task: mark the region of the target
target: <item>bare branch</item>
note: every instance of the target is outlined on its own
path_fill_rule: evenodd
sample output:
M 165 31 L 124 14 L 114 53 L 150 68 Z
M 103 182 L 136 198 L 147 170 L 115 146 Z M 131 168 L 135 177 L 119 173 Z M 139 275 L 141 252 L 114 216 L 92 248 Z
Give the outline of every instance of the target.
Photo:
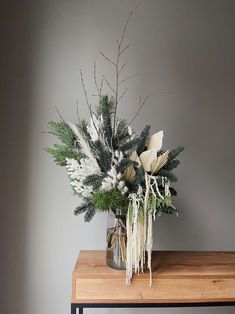
M 98 52 L 108 61 L 116 67 L 116 63 L 103 54 L 101 51 Z
M 106 83 L 112 91 L 114 94 L 115 92 L 114 88 L 110 85 L 110 84 L 105 76 L 103 74 L 103 77 L 106 82 Z
M 84 82 L 83 78 L 83 74 L 81 69 L 80 68 L 80 73 L 81 81 L 83 89 L 85 96 L 87 106 L 89 110 L 90 115 L 92 116 L 92 114 L 91 105 L 89 103 L 87 93 Z
M 127 62 L 125 62 L 122 66 L 118 72 L 119 75 L 123 69 L 124 69 L 127 64 Z
M 84 82 L 83 77 L 82 71 L 80 68 L 80 72 L 81 80 L 82 85 L 86 100 L 86 103 L 91 117 L 92 121 L 97 133 L 98 133 L 98 131 L 94 122 L 93 114 L 91 106 L 89 103 L 87 93 Z
M 57 113 L 62 121 L 67 124 L 67 123 L 64 119 L 59 111 L 57 106 L 55 104 L 55 108 Z
M 78 99 L 76 99 L 76 108 L 77 118 L 79 122 L 80 120 L 79 116 L 78 103 Z
M 103 79 L 102 77 L 101 82 L 99 92 L 100 96 L 101 95 L 103 86 Z
M 127 91 L 127 88 L 125 88 L 125 89 L 121 95 L 118 100 L 119 103 L 120 101 L 124 96 Z
M 130 47 L 129 43 L 127 46 L 123 48 L 120 52 L 120 56 L 121 55 Z
M 116 41 L 118 46 L 116 63 L 115 64 L 116 81 L 115 92 L 115 105 L 113 123 L 113 128 L 115 133 L 116 127 L 116 120 L 118 103 L 119 99 L 120 99 L 118 95 L 119 93 L 119 76 L 120 72 L 119 67 L 119 63 L 121 54 L 127 49 L 128 49 L 129 45 L 128 45 L 122 49 L 122 45 L 124 40 L 127 28 L 128 25 L 131 18 L 135 11 L 141 3 L 140 1 L 135 8 L 130 12 L 127 18 L 125 25 L 124 25 L 120 41 Z M 121 98 L 123 97 L 122 95 Z
M 131 125 L 135 120 L 139 114 L 141 110 L 147 101 L 150 97 L 150 96 L 145 97 L 145 98 L 142 103 L 142 99 L 140 95 L 140 99 L 139 102 L 140 100 L 140 105 L 138 110 L 130 122 L 129 125 Z
M 119 82 L 119 85 L 123 84 L 124 82 L 139 75 L 139 73 L 137 73 L 126 77 Z
M 121 38 L 119 45 L 121 46 L 123 42 L 126 32 L 127 27 L 132 16 L 137 9 L 141 3 L 141 1 L 140 1 L 133 10 L 131 10 L 129 14 L 125 24 L 123 30 Z
M 94 62 L 94 80 L 95 84 L 98 94 L 99 97 L 101 98 L 100 90 L 98 86 L 97 80 L 96 69 L 96 62 Z

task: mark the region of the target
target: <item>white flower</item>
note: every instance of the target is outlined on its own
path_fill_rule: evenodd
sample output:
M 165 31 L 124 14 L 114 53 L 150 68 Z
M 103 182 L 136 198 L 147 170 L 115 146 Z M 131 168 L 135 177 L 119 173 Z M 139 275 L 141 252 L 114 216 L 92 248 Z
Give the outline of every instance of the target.
M 133 133 L 131 126 L 129 124 L 128 129 L 128 133 L 131 137 Z
M 96 164 L 91 163 L 88 158 L 84 158 L 80 160 L 80 163 L 76 160 L 72 158 L 66 158 L 66 166 L 68 174 L 71 180 L 70 184 L 74 189 L 76 193 L 83 196 L 84 197 L 89 197 L 91 194 L 93 190 L 91 186 L 87 186 L 83 184 L 83 182 L 87 176 L 95 173 L 99 174 L 99 169 L 97 169 Z

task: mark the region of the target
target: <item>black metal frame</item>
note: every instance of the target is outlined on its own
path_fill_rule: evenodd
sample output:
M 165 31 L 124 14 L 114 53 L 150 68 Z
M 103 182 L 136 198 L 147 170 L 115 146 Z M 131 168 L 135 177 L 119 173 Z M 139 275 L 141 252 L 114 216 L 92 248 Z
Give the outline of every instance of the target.
M 83 309 L 86 308 L 162 308 L 183 307 L 204 307 L 231 306 L 235 306 L 235 301 L 230 301 L 226 302 L 204 302 L 182 303 L 72 303 L 71 306 L 71 314 L 76 314 L 76 310 L 78 307 L 79 311 L 79 314 L 83 314 Z

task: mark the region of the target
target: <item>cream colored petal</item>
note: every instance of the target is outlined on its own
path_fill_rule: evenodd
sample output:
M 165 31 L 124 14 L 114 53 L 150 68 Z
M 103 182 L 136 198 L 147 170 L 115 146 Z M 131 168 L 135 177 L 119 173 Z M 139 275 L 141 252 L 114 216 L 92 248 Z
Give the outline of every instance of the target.
M 133 151 L 130 157 L 131 160 L 138 162 L 139 166 L 141 163 L 139 157 L 136 151 Z
M 136 172 L 133 166 L 129 166 L 124 172 L 124 175 L 127 180 L 131 181 L 135 176 Z
M 166 152 L 159 156 L 154 160 L 153 161 L 150 166 L 151 173 L 153 174 L 158 172 L 167 162 L 169 151 L 166 151 Z
M 148 172 L 150 171 L 150 166 L 151 164 L 156 158 L 157 153 L 155 149 L 150 149 L 152 150 L 147 150 L 141 153 L 141 155 L 139 157 L 141 164 L 145 171 Z
M 156 133 L 151 136 L 148 142 L 147 147 L 148 150 L 155 149 L 158 151 L 161 149 L 162 145 L 163 136 L 163 132 L 162 130 Z
M 136 172 L 133 166 L 132 165 L 128 167 L 124 172 L 124 176 L 125 176 L 127 180 L 131 181 L 134 177 L 136 173 Z M 139 163 L 140 166 L 140 162 L 139 157 L 136 151 L 135 151 L 131 154 L 130 159 Z

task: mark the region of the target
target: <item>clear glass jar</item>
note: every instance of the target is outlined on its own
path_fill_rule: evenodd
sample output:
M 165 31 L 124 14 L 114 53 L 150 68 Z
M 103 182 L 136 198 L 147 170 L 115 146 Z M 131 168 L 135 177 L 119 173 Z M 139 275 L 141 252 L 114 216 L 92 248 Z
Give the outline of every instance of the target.
M 127 243 L 126 220 L 126 216 L 118 213 L 117 210 L 117 214 L 111 213 L 108 214 L 107 223 L 106 246 L 106 261 L 107 265 L 113 268 L 122 270 L 126 269 L 126 249 Z

